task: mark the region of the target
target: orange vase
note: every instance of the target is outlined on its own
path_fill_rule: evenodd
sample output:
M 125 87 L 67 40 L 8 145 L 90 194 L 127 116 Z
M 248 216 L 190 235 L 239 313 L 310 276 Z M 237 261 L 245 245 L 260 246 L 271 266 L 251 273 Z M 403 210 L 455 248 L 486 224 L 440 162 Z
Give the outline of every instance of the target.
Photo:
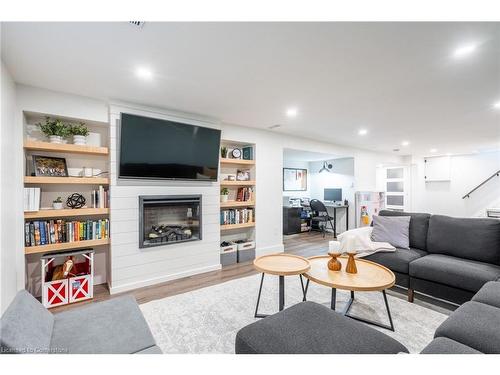
M 349 253 L 348 251 L 348 261 L 346 267 L 346 272 L 348 273 L 355 274 L 357 273 L 357 269 L 354 256 L 357 254 L 355 253 Z

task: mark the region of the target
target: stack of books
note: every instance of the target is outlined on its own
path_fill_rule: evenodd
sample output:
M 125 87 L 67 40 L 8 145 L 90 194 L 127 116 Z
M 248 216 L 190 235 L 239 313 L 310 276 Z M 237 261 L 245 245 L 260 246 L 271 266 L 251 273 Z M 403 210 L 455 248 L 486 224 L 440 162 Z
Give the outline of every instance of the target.
M 238 224 L 248 223 L 253 222 L 253 208 L 245 208 L 243 209 L 230 209 L 221 211 L 220 222 L 221 225 Z
M 243 188 L 239 188 L 236 197 L 236 201 L 253 201 L 253 188 L 249 187 L 241 187 Z
M 38 211 L 40 207 L 40 199 L 41 189 L 39 188 L 24 188 L 24 210 L 25 212 L 29 212 Z
M 25 223 L 25 247 L 62 243 L 75 242 L 79 241 L 103 239 L 109 238 L 109 219 L 78 221 L 69 221 L 59 219 L 59 220 L 32 221 Z
M 109 206 L 109 190 L 105 190 L 103 186 L 99 186 L 99 190 L 92 190 L 91 195 L 91 204 L 92 208 L 108 208 Z

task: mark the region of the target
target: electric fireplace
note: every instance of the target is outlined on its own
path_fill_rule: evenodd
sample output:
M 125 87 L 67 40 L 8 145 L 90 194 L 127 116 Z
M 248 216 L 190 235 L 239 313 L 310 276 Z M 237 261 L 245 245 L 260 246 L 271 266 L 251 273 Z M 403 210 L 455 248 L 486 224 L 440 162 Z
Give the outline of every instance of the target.
M 139 196 L 139 247 L 143 248 L 168 245 L 183 242 L 202 240 L 201 211 L 201 205 L 202 199 L 201 195 L 168 195 L 164 196 Z

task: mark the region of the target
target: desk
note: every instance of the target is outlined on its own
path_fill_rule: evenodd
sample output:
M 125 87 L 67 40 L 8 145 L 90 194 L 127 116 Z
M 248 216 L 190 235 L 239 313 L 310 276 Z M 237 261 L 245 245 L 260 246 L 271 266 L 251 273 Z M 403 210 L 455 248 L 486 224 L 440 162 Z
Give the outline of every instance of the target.
M 329 209 L 333 209 L 333 222 L 334 230 L 333 228 L 334 234 L 334 238 L 338 237 L 337 236 L 337 225 L 336 221 L 337 217 L 337 209 L 345 209 L 346 215 L 345 214 L 346 226 L 346 232 L 349 228 L 349 205 L 343 205 L 325 204 L 326 208 Z

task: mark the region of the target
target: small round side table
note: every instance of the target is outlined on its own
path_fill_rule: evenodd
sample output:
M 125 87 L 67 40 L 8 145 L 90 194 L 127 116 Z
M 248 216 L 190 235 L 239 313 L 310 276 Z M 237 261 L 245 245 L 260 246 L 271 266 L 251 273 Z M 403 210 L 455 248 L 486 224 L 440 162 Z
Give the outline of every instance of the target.
M 280 254 L 272 254 L 259 257 L 254 260 L 254 267 L 262 273 L 257 302 L 254 316 L 257 318 L 262 318 L 269 315 L 263 314 L 259 314 L 258 310 L 265 273 L 279 276 L 279 311 L 284 310 L 285 300 L 285 292 L 284 277 L 287 276 L 299 275 L 301 281 L 302 291 L 305 299 L 305 291 L 302 274 L 310 270 L 310 264 L 307 259 L 296 255 L 279 253 Z

